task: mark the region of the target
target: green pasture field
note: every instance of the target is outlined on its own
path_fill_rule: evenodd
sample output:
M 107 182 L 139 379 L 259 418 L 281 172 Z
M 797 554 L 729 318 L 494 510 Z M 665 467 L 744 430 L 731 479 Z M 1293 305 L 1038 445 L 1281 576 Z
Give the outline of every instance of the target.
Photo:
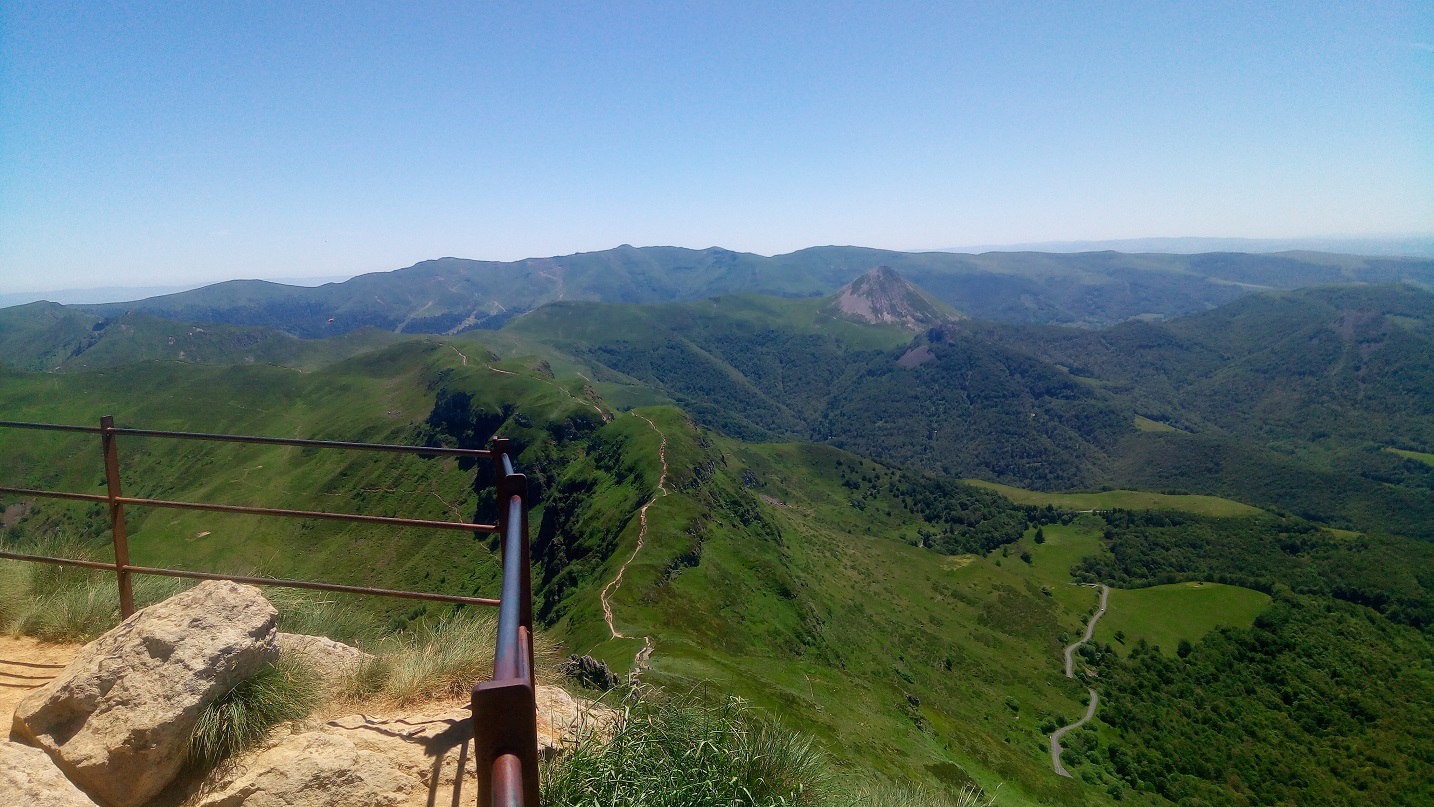
M 1136 428 L 1141 431 L 1150 432 L 1179 432 L 1181 430 L 1162 422 L 1150 419 L 1140 415 L 1136 415 L 1134 419 Z
M 1110 644 L 1125 656 L 1141 638 L 1173 656 L 1180 640 L 1195 642 L 1218 626 L 1249 627 L 1272 600 L 1268 595 L 1250 589 L 1214 583 L 1186 582 L 1135 590 L 1112 589 L 1107 613 L 1097 625 L 1095 640 Z M 1124 642 L 1118 642 L 1115 638 L 1116 631 L 1124 631 Z
M 1232 517 L 1258 515 L 1265 512 L 1258 508 L 1217 496 L 1164 494 L 1129 490 L 1117 490 L 1088 493 L 1050 493 L 1028 490 L 981 480 L 967 479 L 967 483 L 995 491 L 1019 504 L 1050 505 L 1063 509 L 1080 510 L 1140 509 L 1161 510 L 1174 510 L 1218 517 Z
M 1393 448 L 1389 448 L 1385 450 L 1403 457 L 1423 463 L 1427 465 L 1434 466 L 1434 453 L 1427 453 Z

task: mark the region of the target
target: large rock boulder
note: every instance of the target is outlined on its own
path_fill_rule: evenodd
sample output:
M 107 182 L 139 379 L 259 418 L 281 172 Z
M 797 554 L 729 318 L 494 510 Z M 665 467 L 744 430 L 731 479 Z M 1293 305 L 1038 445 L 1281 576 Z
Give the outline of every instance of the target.
M 0 805 L 22 807 L 95 807 L 94 803 L 58 770 L 47 754 L 38 749 L 10 742 L 0 742 Z
M 189 737 L 203 708 L 279 655 L 275 641 L 277 612 L 256 588 L 225 581 L 209 581 L 156 605 L 141 610 L 114 629 L 85 647 L 59 677 L 23 700 L 16 710 L 11 734 L 44 749 L 69 777 L 102 803 L 116 807 L 137 807 L 152 798 L 174 778 L 184 764 Z

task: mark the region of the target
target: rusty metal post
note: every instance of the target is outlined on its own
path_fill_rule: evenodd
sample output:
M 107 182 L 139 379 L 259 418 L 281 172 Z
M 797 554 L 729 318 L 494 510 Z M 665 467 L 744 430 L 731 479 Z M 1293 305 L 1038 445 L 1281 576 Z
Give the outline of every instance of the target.
M 120 604 L 121 618 L 127 618 L 134 613 L 134 606 L 123 504 L 118 500 L 122 497 L 122 493 L 117 448 L 113 416 L 102 416 L 100 423 L 105 467 L 106 485 Z
M 502 553 L 503 582 L 493 680 L 479 682 L 472 690 L 473 732 L 479 781 L 478 800 L 480 807 L 537 807 L 539 797 L 535 688 L 531 643 L 532 608 L 527 519 L 528 489 L 526 476 L 508 471 L 512 466 L 507 439 L 497 438 L 492 442 Z
M 536 691 L 532 641 L 533 619 L 533 601 L 531 583 L 531 567 L 529 521 L 529 511 L 531 506 L 528 481 L 526 475 L 514 474 L 516 484 L 510 485 L 509 490 L 521 500 L 520 549 L 520 557 L 517 559 L 521 569 L 520 578 L 520 628 L 525 650 L 528 683 Z

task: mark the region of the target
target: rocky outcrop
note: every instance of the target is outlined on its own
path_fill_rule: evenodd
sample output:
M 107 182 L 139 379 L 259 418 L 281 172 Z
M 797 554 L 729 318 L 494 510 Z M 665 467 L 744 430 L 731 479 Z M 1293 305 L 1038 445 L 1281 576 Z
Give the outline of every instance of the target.
M 275 642 L 277 613 L 256 588 L 225 581 L 209 581 L 139 612 L 84 648 L 60 676 L 22 701 L 16 709 L 11 734 L 43 749 L 72 780 L 105 804 L 115 807 L 138 807 L 162 790 L 183 767 L 189 737 L 202 708 L 279 655 Z
M 401 770 L 389 756 L 360 747 L 354 737 L 338 731 L 317 731 L 293 735 L 233 766 L 194 801 L 188 803 L 196 807 L 337 807 L 401 807 L 412 795 L 421 797 L 417 804 L 430 804 L 422 782 Z
M 826 310 L 835 316 L 868 324 L 896 325 L 912 331 L 921 331 L 943 323 L 962 318 L 961 314 L 911 283 L 894 270 L 885 266 L 878 266 L 844 286 L 834 295 Z
M 583 686 L 602 691 L 613 689 L 620 683 L 618 676 L 612 672 L 605 661 L 596 659 L 589 655 L 574 655 L 558 665 L 557 671 Z
M 190 769 L 179 777 L 195 720 L 204 707 L 282 653 L 300 656 L 334 682 L 371 657 L 357 649 L 320 637 L 276 633 L 276 613 L 256 588 L 212 581 L 144 610 L 80 651 L 58 677 L 22 701 L 15 713 L 13 735 L 44 750 L 11 743 L 0 747 L 0 806 L 49 807 L 137 807 L 144 804 L 194 807 L 304 807 L 359 805 L 410 807 L 471 802 L 476 796 L 471 719 L 467 705 L 429 706 L 429 714 L 351 715 L 328 721 L 306 720 L 278 726 L 261 747 L 208 771 Z M 575 698 L 559 687 L 540 686 L 536 694 L 539 752 L 549 757 L 590 731 L 602 732 L 617 719 L 613 710 Z
M 20 807 L 95 807 L 94 803 L 58 770 L 45 752 L 35 748 L 10 742 L 0 742 L 0 805 Z

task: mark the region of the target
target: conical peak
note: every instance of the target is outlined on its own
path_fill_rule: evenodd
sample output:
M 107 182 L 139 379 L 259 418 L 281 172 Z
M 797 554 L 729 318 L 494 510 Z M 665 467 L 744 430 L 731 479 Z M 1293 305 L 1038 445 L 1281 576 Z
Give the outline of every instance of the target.
M 877 266 L 840 289 L 834 297 L 831 307 L 835 315 L 871 324 L 894 324 L 913 330 L 921 330 L 949 320 L 959 318 L 959 314 L 906 280 L 895 270 L 887 266 Z

